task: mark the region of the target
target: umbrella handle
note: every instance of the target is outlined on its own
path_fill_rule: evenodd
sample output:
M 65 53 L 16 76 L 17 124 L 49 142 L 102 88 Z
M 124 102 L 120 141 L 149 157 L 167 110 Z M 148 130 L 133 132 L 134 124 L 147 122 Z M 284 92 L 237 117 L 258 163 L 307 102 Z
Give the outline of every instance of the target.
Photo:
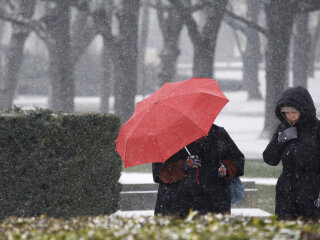
M 196 178 L 197 184 L 201 184 L 200 183 L 198 179 L 199 168 L 197 168 L 196 173 Z M 189 155 L 190 157 L 191 155 L 191 154 L 187 147 L 186 146 L 184 147 L 187 152 Z
M 190 157 L 191 155 L 191 154 L 186 146 L 184 147 L 187 152 Z

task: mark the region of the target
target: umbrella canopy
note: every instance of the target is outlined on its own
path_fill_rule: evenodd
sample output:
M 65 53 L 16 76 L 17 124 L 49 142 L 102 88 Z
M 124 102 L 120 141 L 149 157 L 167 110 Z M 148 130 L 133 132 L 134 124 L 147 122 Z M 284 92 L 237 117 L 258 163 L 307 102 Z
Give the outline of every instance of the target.
M 148 163 L 165 161 L 185 146 L 198 139 L 208 134 L 211 127 L 218 114 L 227 103 L 229 101 L 220 89 L 216 80 L 204 78 L 191 78 L 191 79 L 179 82 L 164 84 L 160 89 L 150 96 L 138 103 L 134 112 L 130 119 L 121 127 L 116 143 L 116 149 L 122 158 L 125 167 L 129 167 Z

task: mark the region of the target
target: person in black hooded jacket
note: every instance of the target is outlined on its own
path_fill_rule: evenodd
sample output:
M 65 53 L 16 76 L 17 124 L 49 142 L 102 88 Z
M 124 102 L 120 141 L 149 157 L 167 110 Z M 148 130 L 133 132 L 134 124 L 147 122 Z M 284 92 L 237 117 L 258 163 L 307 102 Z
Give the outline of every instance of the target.
M 319 219 L 320 215 L 320 145 L 320 122 L 316 116 L 316 110 L 312 99 L 307 89 L 300 87 L 291 87 L 284 91 L 277 103 L 275 111 L 276 116 L 281 122 L 277 128 L 270 142 L 263 153 L 264 162 L 275 167 L 282 160 L 283 169 L 276 186 L 276 205 L 275 212 L 280 219 L 295 219 L 299 217 L 307 219 Z
M 154 181 L 159 184 L 157 199 L 154 213 L 156 214 L 179 216 L 177 217 L 186 217 L 191 209 L 197 211 L 201 214 L 210 213 L 229 213 L 231 208 L 229 187 L 228 186 L 230 180 L 236 176 L 241 176 L 244 172 L 244 156 L 237 147 L 224 128 L 217 126 L 214 123 L 208 134 L 208 135 L 188 145 L 186 149 L 182 149 L 170 158 L 165 163 L 153 163 L 152 168 Z M 188 157 L 188 151 L 193 155 Z

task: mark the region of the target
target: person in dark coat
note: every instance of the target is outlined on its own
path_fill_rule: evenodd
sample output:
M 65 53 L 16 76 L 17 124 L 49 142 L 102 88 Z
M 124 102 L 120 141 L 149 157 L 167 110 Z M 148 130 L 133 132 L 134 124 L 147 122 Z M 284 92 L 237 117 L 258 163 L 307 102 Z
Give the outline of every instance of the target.
M 275 167 L 282 160 L 283 169 L 276 186 L 276 205 L 275 212 L 280 219 L 295 219 L 299 217 L 307 219 L 319 219 L 320 215 L 319 201 L 320 185 L 320 122 L 316 116 L 316 110 L 312 99 L 307 89 L 300 87 L 291 87 L 284 91 L 277 103 L 275 111 L 276 116 L 281 122 L 277 128 L 270 142 L 263 153 L 264 162 Z
M 244 174 L 244 156 L 237 147 L 224 128 L 217 126 L 214 123 L 208 134 L 208 135 L 188 145 L 187 149 L 182 149 L 170 158 L 165 163 L 153 163 L 152 168 L 154 181 L 159 184 L 157 199 L 154 214 L 171 215 L 182 217 L 186 217 L 191 210 L 197 211 L 201 214 L 210 213 L 230 213 L 231 205 L 230 201 L 229 182 L 234 176 L 240 176 Z M 194 156 L 189 157 L 187 150 Z

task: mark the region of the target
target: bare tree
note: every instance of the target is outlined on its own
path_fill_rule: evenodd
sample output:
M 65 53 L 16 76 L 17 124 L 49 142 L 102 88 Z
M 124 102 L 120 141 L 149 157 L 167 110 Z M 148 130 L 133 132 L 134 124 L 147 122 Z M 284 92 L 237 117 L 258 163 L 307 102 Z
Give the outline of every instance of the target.
M 160 54 L 161 63 L 160 70 L 159 74 L 160 86 L 167 82 L 171 82 L 176 74 L 176 67 L 178 58 L 180 54 L 179 44 L 179 40 L 184 21 L 181 16 L 178 12 L 176 7 L 166 1 L 162 0 L 157 0 L 155 7 L 157 11 L 157 14 L 159 23 L 163 38 L 163 43 L 162 50 Z
M 98 8 L 93 14 L 93 18 L 98 32 L 103 36 L 105 43 L 111 54 L 110 55 L 113 65 L 113 75 L 116 81 L 114 94 L 115 96 L 115 112 L 120 118 L 122 123 L 129 119 L 134 109 L 135 103 L 137 71 L 138 42 L 138 25 L 139 7 L 140 5 L 139 0 L 128 1 L 124 0 L 120 1 L 115 15 L 117 18 L 117 22 L 118 28 L 115 34 L 112 30 L 112 18 L 109 18 L 105 8 Z
M 79 59 L 82 55 L 88 48 L 88 47 L 97 35 L 94 26 L 92 19 L 88 11 L 84 11 L 84 9 L 79 10 L 78 8 L 72 8 L 75 12 L 73 21 L 71 21 L 70 31 L 71 45 L 71 61 L 73 65 L 77 63 L 78 63 Z
M 94 35 L 92 34 L 85 35 L 84 33 L 88 33 L 88 28 L 90 27 L 85 24 L 87 21 L 86 15 L 82 15 L 78 14 L 76 17 L 77 21 L 74 25 L 75 31 L 70 31 L 71 27 L 71 7 L 76 7 L 81 10 L 85 10 L 87 6 L 85 2 L 71 0 L 67 1 L 61 0 L 57 0 L 53 3 L 48 0 L 45 16 L 40 20 L 46 25 L 46 36 L 43 38 L 49 50 L 50 63 L 50 67 L 49 71 L 51 84 L 50 83 L 49 104 L 49 108 L 53 110 L 67 112 L 72 112 L 74 108 L 75 87 L 74 85 L 73 72 L 74 66 L 80 56 L 88 46 L 92 40 Z M 82 29 L 87 26 L 86 31 Z M 74 40 L 74 44 L 72 44 L 72 39 Z
M 73 75 L 73 67 L 80 56 L 89 44 L 91 38 L 85 38 L 81 37 L 80 32 L 82 33 L 82 36 L 87 36 L 81 31 L 74 31 L 80 35 L 73 34 L 73 39 L 77 39 L 72 46 L 71 42 L 70 29 L 70 7 L 76 7 L 82 10 L 87 6 L 85 2 L 72 0 L 68 1 L 58 0 L 56 1 L 50 1 L 46 2 L 47 10 L 44 16 L 39 20 L 34 20 L 30 17 L 21 15 L 20 17 L 13 16 L 5 12 L 0 12 L 0 18 L 10 21 L 16 27 L 23 28 L 25 32 L 35 31 L 40 38 L 45 42 L 49 50 L 50 64 L 50 78 L 51 82 L 50 87 L 49 106 L 51 109 L 65 112 L 69 112 L 73 111 L 74 88 Z M 17 51 L 20 49 L 21 54 L 15 54 L 14 57 L 18 58 L 12 62 L 20 65 L 23 58 L 21 47 L 14 46 L 13 50 Z M 20 1 L 26 5 L 25 10 L 32 6 L 35 7 L 35 1 L 33 1 L 34 5 L 31 4 L 27 1 Z M 7 104 L 10 108 L 13 100 L 13 96 Z M 12 91 L 15 91 L 17 83 L 16 85 L 12 85 Z M 7 91 L 3 96 L 10 96 Z M 78 40 L 82 39 L 81 44 Z M 17 76 L 15 76 L 16 82 L 17 80 Z M 11 66 L 7 68 L 10 70 Z
M 101 85 L 100 96 L 100 110 L 102 113 L 106 113 L 110 112 L 109 106 L 109 102 L 110 98 L 113 94 L 114 83 L 113 72 L 113 59 L 110 44 L 107 39 L 103 37 L 103 48 L 101 57 L 101 61 L 103 68 L 103 79 Z M 105 1 L 97 1 L 95 5 L 93 6 L 91 16 L 92 14 L 95 30 L 95 31 L 103 36 L 106 34 L 111 34 L 112 32 L 113 14 L 116 9 L 116 7 L 113 0 L 109 0 Z
M 288 73 L 288 61 L 290 40 L 293 29 L 294 16 L 299 13 L 318 10 L 320 7 L 320 1 L 314 0 L 290 0 L 286 1 L 276 0 L 265 0 L 265 11 L 267 24 L 266 29 L 263 28 L 256 23 L 235 15 L 233 12 L 227 11 L 228 15 L 258 30 L 266 36 L 267 40 L 267 47 L 265 55 L 266 69 L 266 84 L 267 86 L 266 90 L 265 125 L 262 134 L 263 137 L 270 137 L 278 123 L 277 119 L 274 116 L 274 111 L 277 101 L 287 85 Z
M 320 37 L 320 13 L 318 13 L 317 16 L 317 22 L 314 30 L 312 35 L 311 33 L 311 40 L 310 47 L 308 53 L 308 63 L 309 61 L 308 68 L 308 73 L 310 77 L 312 77 L 314 76 L 314 72 L 315 58 L 317 52 L 319 51 L 320 47 L 319 41 Z
M 309 63 L 308 58 L 308 54 L 311 42 L 311 35 L 309 31 L 309 13 L 300 13 L 295 16 L 295 25 L 293 37 L 293 57 L 292 61 L 293 81 L 293 86 L 300 86 L 307 87 L 308 73 L 308 67 Z
M 213 76 L 214 68 L 213 70 L 214 62 L 215 48 L 216 46 L 218 33 L 220 29 L 221 23 L 225 13 L 226 7 L 228 0 L 218 0 L 214 1 L 208 0 L 204 0 L 200 1 L 200 4 L 193 4 L 189 1 L 175 0 L 169 0 L 176 7 L 178 12 L 182 17 L 187 28 L 192 43 L 194 47 L 193 66 L 193 76 L 198 77 L 206 77 L 210 78 Z M 205 17 L 204 25 L 201 30 L 201 28 L 192 14 L 197 10 L 202 10 Z
M 23 55 L 24 45 L 26 40 L 30 33 L 30 29 L 24 25 L 19 25 L 13 24 L 13 31 L 8 49 L 5 55 L 5 65 L 3 69 L 4 73 L 0 90 L 0 109 L 10 109 L 12 106 L 17 87 L 19 70 L 22 64 L 23 59 Z M 2 9 L 0 14 L 2 19 L 6 20 L 13 19 L 26 19 L 31 20 L 34 13 L 36 0 L 20 0 L 12 3 L 12 4 L 9 8 L 12 12 L 8 14 Z
M 74 105 L 73 101 L 74 99 L 74 89 L 73 70 L 71 56 L 71 42 L 69 28 L 70 30 L 70 6 L 68 1 L 61 0 L 57 0 L 53 7 L 49 6 L 47 9 L 47 15 L 41 20 L 46 24 L 48 31 L 48 35 L 46 41 L 50 57 L 50 67 L 49 71 L 51 83 L 50 85 L 49 100 L 49 109 L 67 112 L 72 112 Z
M 265 55 L 266 59 L 266 84 L 267 88 L 266 92 L 265 123 L 263 135 L 269 137 L 272 133 L 278 123 L 276 118 L 274 116 L 274 111 L 277 101 L 284 90 L 285 89 L 288 76 L 288 61 L 290 40 L 292 31 L 294 16 L 294 9 L 292 5 L 285 1 L 272 0 L 267 4 L 265 6 L 268 34 L 267 39 L 268 37 L 267 47 Z
M 243 63 L 243 77 L 244 88 L 248 93 L 248 99 L 251 100 L 263 99 L 259 89 L 259 65 L 262 60 L 262 56 L 260 46 L 260 41 L 259 32 L 254 28 L 247 26 L 227 15 L 224 20 L 228 25 L 236 31 L 240 31 L 246 38 L 246 43 L 245 50 L 239 49 L 242 57 Z M 261 3 L 260 0 L 246 0 L 247 10 L 247 19 L 252 22 L 258 22 L 258 18 L 259 16 Z M 236 34 L 237 43 L 239 41 Z
M 147 43 L 149 28 L 150 2 L 147 0 L 143 0 L 145 1 L 141 1 L 141 5 L 140 14 L 141 16 L 139 20 L 138 48 L 138 66 L 137 71 L 138 89 L 141 89 L 141 91 L 143 95 L 145 94 L 144 87 L 146 80 L 146 68 L 144 58 L 145 60 L 145 55 L 146 51 Z
M 274 116 L 274 111 L 277 101 L 287 85 L 286 84 L 288 77 L 288 63 L 290 39 L 293 29 L 293 24 L 296 14 L 312 11 L 320 9 L 320 1 L 311 0 L 299 1 L 294 0 L 288 1 L 282 1 L 272 0 L 266 6 L 266 15 L 269 34 L 268 35 L 268 41 L 266 53 L 266 79 L 267 83 L 266 102 L 265 123 L 263 135 L 270 137 L 276 127 L 278 122 Z

